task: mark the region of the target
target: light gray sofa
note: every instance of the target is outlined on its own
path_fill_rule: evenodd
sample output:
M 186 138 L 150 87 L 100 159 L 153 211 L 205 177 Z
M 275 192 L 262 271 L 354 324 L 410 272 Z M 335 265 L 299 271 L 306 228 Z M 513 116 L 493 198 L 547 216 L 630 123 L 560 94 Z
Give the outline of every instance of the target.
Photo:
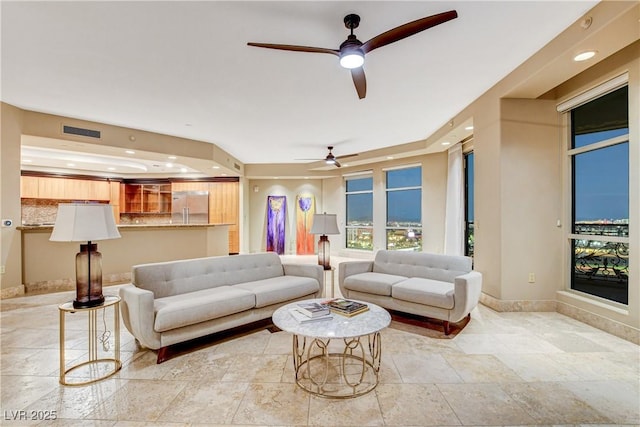
M 418 252 L 380 250 L 376 253 L 374 261 L 352 261 L 339 263 L 339 287 L 344 297 L 373 303 L 388 309 L 438 319 L 444 321 L 444 333 L 450 335 L 450 322 L 458 322 L 470 316 L 470 312 L 475 308 L 481 295 L 482 277 L 481 273 L 472 270 L 472 261 L 469 257 L 455 256 Z
M 269 319 L 277 308 L 292 301 L 320 297 L 323 280 L 323 269 L 320 265 L 284 264 L 276 253 L 264 253 L 203 258 L 137 265 L 132 268 L 132 283 L 120 288 L 122 318 L 125 326 L 141 345 L 158 351 L 158 363 L 164 361 L 168 354 L 168 346 L 265 319 Z

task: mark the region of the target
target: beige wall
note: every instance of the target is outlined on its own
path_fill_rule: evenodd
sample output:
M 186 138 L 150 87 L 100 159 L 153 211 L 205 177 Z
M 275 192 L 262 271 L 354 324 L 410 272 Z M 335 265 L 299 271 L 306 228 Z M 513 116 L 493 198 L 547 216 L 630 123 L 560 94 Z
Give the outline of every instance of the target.
M 20 233 L 16 228 L 20 223 L 21 216 L 20 195 L 20 141 L 23 124 L 23 111 L 2 102 L 1 110 L 0 159 L 0 214 L 2 219 L 9 219 L 13 220 L 13 226 L 0 228 L 1 241 L 0 246 L 0 262 L 6 271 L 0 277 L 0 294 L 4 297 L 20 294 L 24 291 L 21 279 L 21 244 Z
M 507 300 L 554 300 L 556 290 L 562 285 L 563 260 L 562 229 L 557 225 L 562 218 L 561 142 L 555 102 L 542 100 L 502 99 L 501 104 L 501 142 L 500 150 L 501 182 L 499 207 L 501 211 L 501 281 L 500 298 Z M 530 272 L 535 275 L 535 283 L 528 282 Z

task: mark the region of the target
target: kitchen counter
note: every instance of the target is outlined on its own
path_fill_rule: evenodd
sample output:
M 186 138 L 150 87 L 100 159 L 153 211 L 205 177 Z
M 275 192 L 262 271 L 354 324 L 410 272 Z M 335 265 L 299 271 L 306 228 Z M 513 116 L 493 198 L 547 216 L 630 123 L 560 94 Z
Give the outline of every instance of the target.
M 139 264 L 213 256 L 229 255 L 229 226 L 225 224 L 134 224 L 117 226 L 122 238 L 97 241 L 99 251 L 102 255 L 103 277 L 103 286 L 130 281 L 131 266 Z M 53 242 L 49 240 L 53 225 L 26 225 L 17 227 L 21 232 L 23 254 L 22 273 L 22 282 L 25 286 L 26 292 L 51 292 L 75 289 L 75 256 L 83 242 Z

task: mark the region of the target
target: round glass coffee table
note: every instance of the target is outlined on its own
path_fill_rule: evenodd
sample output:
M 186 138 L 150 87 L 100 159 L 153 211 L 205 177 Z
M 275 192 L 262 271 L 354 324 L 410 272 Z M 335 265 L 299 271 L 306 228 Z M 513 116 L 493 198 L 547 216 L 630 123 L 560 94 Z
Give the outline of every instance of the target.
M 299 303 L 316 302 L 325 302 L 325 298 L 293 302 L 276 310 L 272 316 L 273 324 L 282 330 L 293 334 L 293 359 L 296 381 L 299 386 L 310 393 L 327 398 L 350 398 L 359 396 L 369 392 L 377 386 L 381 359 L 381 342 L 380 331 L 390 324 L 392 316 L 384 309 L 374 304 L 366 303 L 369 307 L 368 311 L 349 317 L 334 313 L 332 318 L 302 323 L 298 322 L 289 312 Z

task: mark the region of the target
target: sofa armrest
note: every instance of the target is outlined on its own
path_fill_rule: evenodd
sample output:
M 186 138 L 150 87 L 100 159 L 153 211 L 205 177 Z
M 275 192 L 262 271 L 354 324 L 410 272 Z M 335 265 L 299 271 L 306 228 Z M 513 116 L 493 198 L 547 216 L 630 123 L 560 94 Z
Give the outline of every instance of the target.
M 315 264 L 292 264 L 283 264 L 283 270 L 285 275 L 307 277 L 312 278 L 317 280 L 321 291 L 324 283 L 323 267 L 319 265 Z
M 468 315 L 477 305 L 481 296 L 482 284 L 482 273 L 475 271 L 470 272 L 456 277 L 454 283 L 454 294 L 455 304 L 454 308 L 450 314 L 449 320 L 452 322 L 458 322 Z
M 129 284 L 119 289 L 119 294 L 121 298 L 121 309 L 123 322 L 131 334 L 139 341 L 141 345 L 154 350 L 162 347 L 159 333 L 155 332 L 154 327 L 154 320 L 155 316 L 154 307 L 154 295 L 151 291 L 138 288 L 134 284 Z

